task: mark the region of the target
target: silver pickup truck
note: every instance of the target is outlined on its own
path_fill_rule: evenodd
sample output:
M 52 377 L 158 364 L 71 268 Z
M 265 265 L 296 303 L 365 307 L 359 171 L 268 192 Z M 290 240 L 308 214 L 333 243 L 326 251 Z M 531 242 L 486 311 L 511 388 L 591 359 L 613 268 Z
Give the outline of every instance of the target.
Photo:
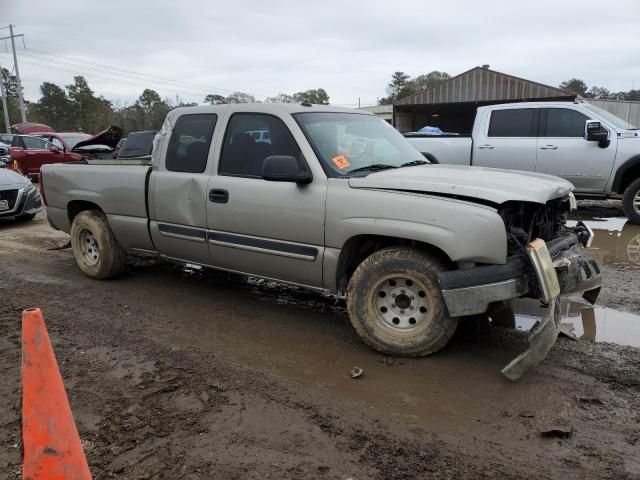
M 594 302 L 602 280 L 596 263 L 581 252 L 580 245 L 589 242 L 593 234 L 583 225 L 568 229 L 564 222 L 574 201 L 569 182 L 549 175 L 483 168 L 431 165 L 394 128 L 367 112 L 304 104 L 245 104 L 179 108 L 169 113 L 157 138 L 151 161 L 91 161 L 43 166 L 41 179 L 48 218 L 53 227 L 69 233 L 76 262 L 83 272 L 96 279 L 111 278 L 123 270 L 126 251 L 153 252 L 173 260 L 277 280 L 345 296 L 352 324 L 365 342 L 382 353 L 419 357 L 443 349 L 454 333 L 459 322 L 472 315 L 491 315 L 518 297 L 540 298 L 547 307 L 545 317 L 530 334 L 530 348 L 503 371 L 510 378 L 518 378 L 527 367 L 542 360 L 557 338 L 558 319 L 557 296 L 581 291 Z
M 529 102 L 486 106 L 478 108 L 471 136 L 410 133 L 405 134 L 410 143 L 433 163 L 468 165 L 532 171 L 560 176 L 574 184 L 576 196 L 587 198 L 621 198 L 624 212 L 632 223 L 640 224 L 640 130 L 627 121 L 584 101 L 571 102 Z

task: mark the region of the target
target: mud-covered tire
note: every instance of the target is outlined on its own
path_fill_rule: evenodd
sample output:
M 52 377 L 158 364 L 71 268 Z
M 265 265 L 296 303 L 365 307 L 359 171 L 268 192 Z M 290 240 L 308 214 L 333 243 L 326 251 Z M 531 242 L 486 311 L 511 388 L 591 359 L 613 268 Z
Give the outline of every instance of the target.
M 118 243 L 103 213 L 95 210 L 89 210 L 78 213 L 73 220 L 71 228 L 71 244 L 74 257 L 79 268 L 88 276 L 97 279 L 106 279 L 111 278 L 121 273 L 125 265 L 125 251 Z
M 358 334 L 369 346 L 383 353 L 391 355 L 414 357 L 429 355 L 443 348 L 455 333 L 459 321 L 449 315 L 437 279 L 439 273 L 445 270 L 445 264 L 433 256 L 416 249 L 404 247 L 390 247 L 374 252 L 359 265 L 349 281 L 346 294 L 348 311 L 353 326 Z
M 622 201 L 623 211 L 631 223 L 640 224 L 640 179 L 637 179 L 627 186 L 624 192 Z

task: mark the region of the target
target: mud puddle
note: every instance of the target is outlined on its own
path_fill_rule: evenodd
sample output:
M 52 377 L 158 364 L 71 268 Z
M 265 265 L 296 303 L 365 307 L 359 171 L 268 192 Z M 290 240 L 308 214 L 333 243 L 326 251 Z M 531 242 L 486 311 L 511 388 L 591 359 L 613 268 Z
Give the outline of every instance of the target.
M 561 304 L 562 324 L 566 324 L 565 330 L 575 335 L 576 339 L 597 342 L 606 342 L 622 345 L 640 347 L 640 315 L 633 314 L 599 306 L 592 306 L 585 302 L 580 300 L 563 299 Z M 516 329 L 523 331 L 529 331 L 542 315 L 543 311 L 538 301 L 527 299 L 523 299 L 516 302 L 514 309 L 516 313 Z
M 640 225 L 631 224 L 626 218 L 615 217 L 611 218 L 602 218 L 595 217 L 583 220 L 593 231 L 595 236 L 590 247 L 585 250 L 600 263 L 621 270 L 640 270 Z M 569 221 L 567 226 L 574 226 L 577 221 Z

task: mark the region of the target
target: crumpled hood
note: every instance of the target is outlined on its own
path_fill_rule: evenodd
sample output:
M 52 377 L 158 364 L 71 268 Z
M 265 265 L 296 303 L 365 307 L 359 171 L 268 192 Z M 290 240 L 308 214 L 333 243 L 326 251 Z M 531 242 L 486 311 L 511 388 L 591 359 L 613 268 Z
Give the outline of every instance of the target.
M 353 188 L 370 188 L 390 190 L 400 190 L 456 196 L 478 199 L 497 204 L 501 204 L 507 201 L 523 201 L 543 204 L 552 199 L 564 197 L 574 189 L 570 182 L 555 176 L 531 172 L 522 172 L 511 170 L 453 165 L 422 165 L 422 166 L 399 168 L 373 173 L 367 176 L 349 179 L 349 185 Z
M 81 148 L 96 145 L 105 145 L 109 147 L 113 150 L 122 136 L 123 130 L 117 126 L 112 126 L 107 129 L 85 140 L 80 142 L 73 147 L 72 151 L 77 151 Z M 82 151 L 89 151 L 86 148 Z
M 6 187 L 21 188 L 25 187 L 31 183 L 27 178 L 7 168 L 0 168 L 0 188 L 4 187 L 6 190 Z

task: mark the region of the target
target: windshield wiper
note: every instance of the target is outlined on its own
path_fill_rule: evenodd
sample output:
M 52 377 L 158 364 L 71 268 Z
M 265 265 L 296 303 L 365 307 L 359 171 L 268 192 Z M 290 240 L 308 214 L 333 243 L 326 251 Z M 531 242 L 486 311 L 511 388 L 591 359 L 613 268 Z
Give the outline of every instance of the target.
M 348 173 L 350 174 L 360 172 L 370 171 L 372 172 L 384 170 L 388 169 L 399 168 L 397 167 L 392 165 L 384 164 L 373 164 L 361 167 L 349 171 Z
M 415 166 L 421 165 L 430 164 L 430 162 L 423 160 L 416 160 L 408 162 L 407 162 L 400 165 L 400 167 L 404 167 Z

